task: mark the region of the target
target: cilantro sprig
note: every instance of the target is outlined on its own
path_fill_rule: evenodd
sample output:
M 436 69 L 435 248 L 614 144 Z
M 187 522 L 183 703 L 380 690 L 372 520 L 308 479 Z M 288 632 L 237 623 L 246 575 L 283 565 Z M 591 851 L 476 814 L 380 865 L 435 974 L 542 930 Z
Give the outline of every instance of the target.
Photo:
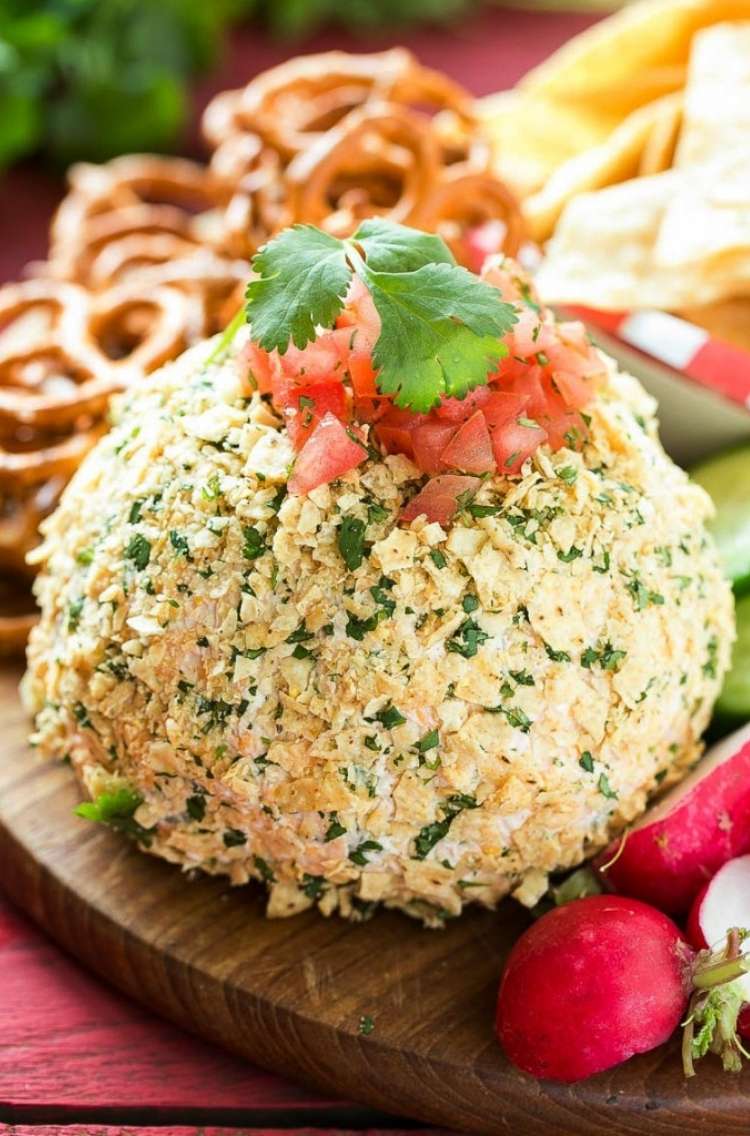
M 292 342 L 300 350 L 314 339 L 318 328 L 331 329 L 344 306 L 347 291 L 354 275 L 366 285 L 381 321 L 381 331 L 373 352 L 379 391 L 393 396 L 396 405 L 427 413 L 443 396 L 462 397 L 485 382 L 507 350 L 501 340 L 517 320 L 513 306 L 503 301 L 498 291 L 456 264 L 447 246 L 439 237 L 375 218 L 364 222 L 350 239 L 341 240 L 306 224 L 288 228 L 261 249 L 252 262 L 257 276 L 248 286 L 246 312 L 254 340 L 265 349 L 284 353 Z

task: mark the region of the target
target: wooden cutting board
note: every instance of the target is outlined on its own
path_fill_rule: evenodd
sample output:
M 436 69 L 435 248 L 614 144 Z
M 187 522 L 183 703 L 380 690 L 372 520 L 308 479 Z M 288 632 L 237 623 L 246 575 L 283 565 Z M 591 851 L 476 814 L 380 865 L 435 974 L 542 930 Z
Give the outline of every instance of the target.
M 383 911 L 366 924 L 352 925 L 311 912 L 285 921 L 265 921 L 259 888 L 231 889 L 223 882 L 206 878 L 189 880 L 175 868 L 139 852 L 124 839 L 74 817 L 78 794 L 69 768 L 40 762 L 26 743 L 27 724 L 16 694 L 17 670 L 0 670 L 0 884 L 53 938 L 103 978 L 167 1018 L 264 1066 L 321 1089 L 377 1108 L 491 1136 L 635 1136 L 674 1136 L 684 1128 L 719 1136 L 750 1133 L 750 1071 L 734 1079 L 722 1074 L 711 1060 L 689 1084 L 682 1079 L 676 1045 L 636 1059 L 618 1069 L 571 1088 L 533 1081 L 507 1065 L 493 1037 L 493 1006 L 504 957 L 528 917 L 512 902 L 493 913 L 472 911 L 440 932 L 426 931 L 404 916 Z M 373 1032 L 362 1033 L 361 1019 L 372 1018 Z

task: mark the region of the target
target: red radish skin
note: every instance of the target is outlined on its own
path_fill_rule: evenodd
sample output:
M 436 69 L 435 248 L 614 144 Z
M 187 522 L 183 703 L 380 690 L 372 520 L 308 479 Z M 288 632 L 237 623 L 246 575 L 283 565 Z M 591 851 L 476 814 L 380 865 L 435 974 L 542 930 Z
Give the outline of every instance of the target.
M 746 1006 L 740 1015 L 738 1021 L 738 1032 L 743 1039 L 750 1040 L 750 1006 Z
M 598 895 L 571 902 L 544 915 L 523 934 L 511 951 L 501 983 L 497 1011 L 497 1037 L 512 1064 L 535 1077 L 570 1083 L 593 1075 L 664 1043 L 678 1028 L 688 1003 L 694 954 L 673 922 L 664 914 L 637 900 L 619 896 Z
M 618 838 L 595 862 L 604 879 L 618 893 L 642 899 L 673 915 L 686 913 L 699 890 L 727 861 L 750 851 L 750 724 L 713 747 L 693 772 L 643 817 L 626 836 Z

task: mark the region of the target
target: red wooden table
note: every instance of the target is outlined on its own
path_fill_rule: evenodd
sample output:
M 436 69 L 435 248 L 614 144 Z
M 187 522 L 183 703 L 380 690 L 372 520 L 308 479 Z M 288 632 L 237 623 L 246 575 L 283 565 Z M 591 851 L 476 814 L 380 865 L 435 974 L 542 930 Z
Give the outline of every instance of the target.
M 86 974 L 0 897 L 0 1132 L 105 1136 L 137 1129 L 138 1136 L 151 1136 L 151 1132 L 219 1136 L 223 1130 L 240 1128 L 253 1134 L 346 1132 L 416 1132 L 426 1136 L 440 1136 L 410 1122 L 376 1115 L 356 1105 L 325 1099 L 226 1054 L 161 1021 Z M 489 9 L 449 31 L 436 29 L 401 37 L 427 64 L 443 69 L 480 95 L 512 85 L 527 69 L 592 21 L 580 15 Z M 63 190 L 60 178 L 32 162 L 5 175 L 0 190 L 0 280 L 16 279 L 27 260 L 44 257 L 49 216 Z M 237 32 L 219 72 L 196 90 L 196 113 L 216 90 L 242 83 L 259 70 L 282 60 L 291 51 L 287 45 L 270 42 L 248 28 Z M 340 47 L 351 50 L 375 50 L 395 42 L 393 37 L 368 37 L 367 42 L 331 32 L 305 44 L 306 51 Z M 196 134 L 187 149 L 200 152 Z

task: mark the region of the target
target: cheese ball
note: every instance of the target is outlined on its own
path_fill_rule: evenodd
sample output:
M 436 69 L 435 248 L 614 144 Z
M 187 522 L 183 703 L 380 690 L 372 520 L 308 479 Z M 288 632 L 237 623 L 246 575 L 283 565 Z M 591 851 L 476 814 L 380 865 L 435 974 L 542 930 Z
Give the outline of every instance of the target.
M 398 517 L 425 479 L 406 457 L 376 455 L 333 483 L 297 497 L 286 490 L 293 453 L 285 428 L 259 393 L 249 396 L 236 360 L 242 336 L 218 363 L 212 344 L 201 344 L 132 391 L 116 409 L 116 425 L 85 460 L 45 527 L 36 592 L 43 615 L 31 638 L 23 694 L 37 722 L 33 741 L 45 758 L 68 758 L 85 792 L 149 851 L 182 867 L 268 885 L 270 916 L 291 915 L 315 904 L 323 911 L 362 919 L 380 902 L 437 925 L 472 902 L 493 906 L 509 892 L 531 906 L 546 892 L 549 874 L 578 865 L 637 817 L 654 793 L 680 778 L 701 754 L 701 739 L 729 662 L 734 631 L 732 599 L 705 527 L 710 501 L 665 454 L 658 440 L 653 403 L 636 381 L 607 361 L 607 378 L 590 407 L 590 440 L 581 453 L 542 446 L 515 480 L 489 476 L 447 529 L 422 517 L 405 526 Z

